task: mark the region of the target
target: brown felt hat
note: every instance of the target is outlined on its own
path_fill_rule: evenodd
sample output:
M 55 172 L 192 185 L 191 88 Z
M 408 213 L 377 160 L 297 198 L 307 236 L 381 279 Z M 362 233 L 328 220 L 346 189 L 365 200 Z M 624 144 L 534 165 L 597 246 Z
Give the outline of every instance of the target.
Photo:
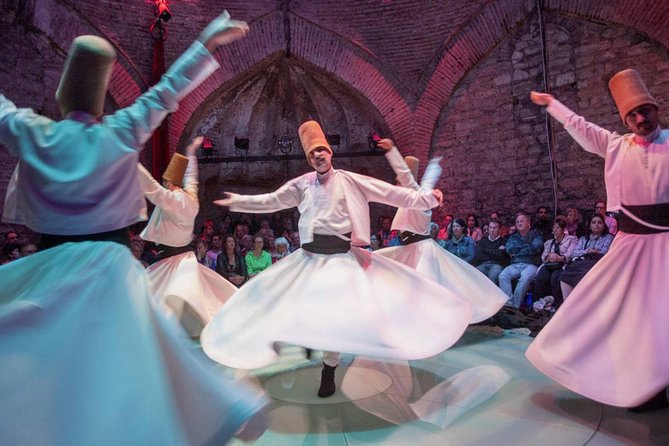
M 333 151 L 328 143 L 321 127 L 316 121 L 311 120 L 304 123 L 300 126 L 298 132 L 302 146 L 306 156 L 308 158 L 310 153 L 317 148 L 322 147 L 326 148 L 332 155 Z
M 163 179 L 169 181 L 176 186 L 182 187 L 183 179 L 189 160 L 186 156 L 185 156 L 178 153 L 174 153 L 167 168 L 162 176 Z
M 116 57 L 116 53 L 112 45 L 106 40 L 100 37 L 88 35 L 75 38 L 68 52 L 64 68 L 56 94 L 56 99 L 64 116 L 73 111 L 83 111 L 97 117 L 102 116 L 105 97 Z
M 626 69 L 615 74 L 609 81 L 609 88 L 612 96 L 619 110 L 623 123 L 625 123 L 626 116 L 634 109 L 643 105 L 650 104 L 658 107 L 657 103 L 650 93 L 637 71 L 633 69 Z

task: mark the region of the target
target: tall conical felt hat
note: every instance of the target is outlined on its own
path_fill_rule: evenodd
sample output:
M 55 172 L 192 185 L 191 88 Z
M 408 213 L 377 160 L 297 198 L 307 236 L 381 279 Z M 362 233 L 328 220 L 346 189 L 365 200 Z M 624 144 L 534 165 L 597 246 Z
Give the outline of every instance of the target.
M 415 181 L 418 182 L 418 178 L 419 160 L 418 158 L 411 156 L 405 156 L 404 158 L 405 162 L 411 171 L 412 174 Z
M 72 111 L 84 111 L 96 117 L 101 116 L 103 112 L 104 101 L 110 77 L 116 58 L 116 52 L 110 43 L 106 40 L 96 36 L 86 35 L 75 38 L 69 50 L 64 69 L 56 95 L 63 117 Z
M 331 154 L 333 153 L 331 148 L 327 141 L 322 129 L 318 123 L 314 120 L 303 123 L 299 128 L 298 132 L 303 149 L 307 158 L 312 151 L 319 147 L 325 147 Z
M 648 104 L 658 107 L 657 103 L 650 93 L 637 71 L 633 69 L 626 69 L 615 74 L 609 81 L 609 88 L 612 96 L 619 110 L 623 123 L 628 114 L 637 107 Z
M 163 179 L 169 181 L 176 186 L 182 187 L 183 179 L 189 160 L 187 157 L 182 155 L 178 153 L 174 153 L 167 168 L 162 176 Z

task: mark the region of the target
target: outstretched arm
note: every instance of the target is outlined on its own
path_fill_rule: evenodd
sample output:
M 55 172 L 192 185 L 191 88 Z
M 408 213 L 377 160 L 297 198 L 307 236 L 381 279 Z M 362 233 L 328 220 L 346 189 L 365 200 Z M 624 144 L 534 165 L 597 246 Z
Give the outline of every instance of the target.
M 529 96 L 532 102 L 538 105 L 547 107 L 547 112 L 561 124 L 578 144 L 585 150 L 604 158 L 606 154 L 606 150 L 612 133 L 594 124 L 588 122 L 582 117 L 576 114 L 549 94 L 532 91 Z
M 406 162 L 392 140 L 386 138 L 378 141 L 378 147 L 382 148 L 385 152 L 385 156 L 396 175 L 398 182 L 400 186 L 416 190 L 418 190 L 420 186 L 418 184 Z
M 214 201 L 214 204 L 221 206 L 227 206 L 234 212 L 267 213 L 274 212 L 296 206 L 300 203 L 301 195 L 299 184 L 300 178 L 296 178 L 286 183 L 274 192 L 265 194 L 253 195 L 241 195 L 229 192 L 224 192 L 224 198 Z
M 159 82 L 142 95 L 130 106 L 120 110 L 104 119 L 114 130 L 118 137 L 128 146 L 141 150 L 144 144 L 155 130 L 169 113 L 176 111 L 179 101 L 201 84 L 206 78 L 219 68 L 219 64 L 211 54 L 219 45 L 227 44 L 245 36 L 248 31 L 248 25 L 244 22 L 231 20 L 229 13 L 225 12 L 209 24 L 187 51 L 175 61 Z

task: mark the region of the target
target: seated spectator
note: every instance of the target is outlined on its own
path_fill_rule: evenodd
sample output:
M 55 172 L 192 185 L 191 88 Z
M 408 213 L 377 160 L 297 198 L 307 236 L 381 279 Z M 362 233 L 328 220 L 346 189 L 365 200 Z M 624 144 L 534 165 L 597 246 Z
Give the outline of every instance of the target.
M 239 287 L 248 280 L 248 276 L 247 269 L 244 257 L 240 254 L 240 250 L 235 237 L 229 234 L 225 236 L 224 250 L 217 256 L 216 271 L 227 280 L 236 286 Z
M 554 221 L 553 228 L 553 238 L 544 242 L 544 249 L 541 257 L 542 263 L 537 272 L 534 285 L 534 298 L 537 300 L 550 295 L 554 297 L 556 307 L 560 304 L 556 302 L 561 294 L 560 287 L 560 276 L 564 267 L 571 257 L 574 250 L 578 242 L 577 236 L 565 234 L 566 221 L 562 218 L 558 218 Z
M 208 243 L 203 239 L 198 239 L 195 243 L 195 252 L 198 263 L 206 266 L 206 253 L 208 250 Z
M 275 240 L 275 246 L 276 248 L 274 253 L 272 256 L 272 262 L 274 263 L 279 260 L 289 255 L 290 253 L 288 240 L 284 237 L 280 237 Z
M 567 225 L 565 229 L 569 235 L 575 235 L 580 238 L 585 234 L 586 230 L 582 220 L 582 215 L 578 209 L 574 208 L 568 208 L 566 211 L 566 219 Z
M 234 235 L 237 241 L 237 244 L 241 246 L 243 237 L 249 234 L 249 228 L 246 224 L 242 223 L 237 223 L 235 226 L 235 230 Z
M 501 272 L 509 262 L 509 257 L 505 248 L 505 239 L 499 234 L 500 226 L 499 222 L 492 221 L 488 224 L 489 228 L 489 235 L 481 240 L 476 244 L 475 251 L 475 256 L 474 263 L 477 269 L 489 278 L 493 283 L 498 284 L 498 278 Z
M 301 243 L 299 233 L 298 231 L 294 231 L 289 235 L 290 239 L 290 252 L 294 252 L 295 251 L 301 247 Z
M 2 248 L 2 252 L 0 255 L 0 260 L 1 264 L 5 264 L 11 262 L 20 258 L 21 244 L 15 241 L 13 242 L 5 243 Z
M 17 232 L 13 230 L 9 230 L 5 235 L 4 244 L 11 243 L 17 243 L 18 241 L 18 234 Z
M 512 263 L 499 274 L 499 285 L 503 292 L 509 296 L 508 305 L 519 309 L 536 274 L 538 266 L 541 262 L 540 256 L 543 246 L 543 238 L 539 232 L 530 228 L 530 219 L 527 213 L 520 212 L 516 215 L 515 226 L 515 232 L 510 235 L 506 243 L 506 250 L 510 257 Z M 519 280 L 514 290 L 511 284 L 515 278 Z
M 381 248 L 399 245 L 399 235 L 397 231 L 391 230 L 392 219 L 388 216 L 384 216 L 380 218 L 381 222 L 381 228 L 376 234 L 379 240 Z
M 210 248 L 206 254 L 206 261 L 205 265 L 210 268 L 214 270 L 216 269 L 217 261 L 218 256 L 220 255 L 223 249 L 223 245 L 220 234 L 216 234 L 211 237 L 211 241 Z
M 608 230 L 608 233 L 614 236 L 618 233 L 618 221 L 616 217 L 611 215 L 607 214 L 606 209 L 606 200 L 598 200 L 595 204 L 595 212 L 603 217 Z
M 488 237 L 490 233 L 489 232 L 489 225 L 488 223 L 484 223 L 482 227 L 483 238 Z
M 549 214 L 550 212 L 548 207 L 544 206 L 539 206 L 536 212 L 534 225 L 533 223 L 532 228 L 538 231 L 542 234 L 543 241 L 547 241 L 553 239 L 553 230 L 554 222 L 551 221 Z
M 204 240 L 208 243 L 210 243 L 212 237 L 215 233 L 215 225 L 214 221 L 210 219 L 206 219 L 203 223 L 201 233 L 199 237 L 200 238 Z
M 26 257 L 34 254 L 38 252 L 38 249 L 36 244 L 30 241 L 29 241 L 21 245 L 22 246 L 20 252 L 20 257 Z
M 475 214 L 470 214 L 467 216 L 467 220 L 466 235 L 468 236 L 476 243 L 483 238 L 483 233 L 479 225 L 478 219 Z
M 609 233 L 602 216 L 598 214 L 594 214 L 588 221 L 586 235 L 580 238 L 572 254 L 571 262 L 565 268 L 559 277 L 561 290 L 560 303 L 563 301 L 586 274 L 608 251 L 614 237 Z M 556 295 L 556 306 L 559 306 L 558 299 Z
M 451 214 L 446 214 L 443 218 L 437 237 L 438 239 L 443 241 L 447 240 L 451 224 L 455 217 Z M 442 246 L 443 248 L 443 243 Z
M 466 225 L 465 220 L 458 218 L 451 223 L 451 229 L 449 232 L 448 239 L 444 245 L 444 249 L 465 261 L 471 264 L 473 262 L 475 253 L 475 243 L 469 236 L 465 235 Z
M 245 234 L 241 239 L 241 255 L 245 257 L 248 253 L 252 251 L 254 247 L 254 237 L 248 234 Z
M 371 251 L 375 251 L 379 249 L 380 249 L 380 242 L 376 234 L 371 234 L 370 237 L 370 244 L 368 250 Z
M 254 277 L 273 264 L 270 254 L 264 249 L 264 240 L 261 235 L 257 235 L 253 240 L 253 249 L 246 254 L 245 259 L 249 279 Z
M 490 215 L 490 221 L 494 221 L 499 223 L 500 227 L 499 232 L 500 230 L 499 235 L 504 239 L 505 239 L 510 235 L 510 231 L 508 226 L 506 226 L 499 215 L 499 212 L 495 211 L 493 211 Z
M 443 248 L 445 243 L 445 241 L 441 239 L 438 238 L 439 231 L 440 229 L 438 224 L 434 222 L 431 222 L 429 226 L 429 235 L 439 246 Z

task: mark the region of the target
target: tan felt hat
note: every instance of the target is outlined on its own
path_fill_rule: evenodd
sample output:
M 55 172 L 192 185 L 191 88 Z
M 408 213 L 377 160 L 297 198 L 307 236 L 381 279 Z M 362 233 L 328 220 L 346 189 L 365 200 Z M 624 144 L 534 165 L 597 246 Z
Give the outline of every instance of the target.
M 627 116 L 631 111 L 640 106 L 650 104 L 658 107 L 657 103 L 650 93 L 637 71 L 633 69 L 626 69 L 615 74 L 609 81 L 609 88 L 612 96 L 619 110 L 622 119 L 624 124 Z
M 311 120 L 304 123 L 300 126 L 298 132 L 303 149 L 307 158 L 312 151 L 319 147 L 325 147 L 332 155 L 333 151 L 328 143 L 321 127 L 316 121 Z
M 162 176 L 163 179 L 169 181 L 176 186 L 182 187 L 183 179 L 189 160 L 186 156 L 185 156 L 178 153 L 174 153 L 167 168 Z

